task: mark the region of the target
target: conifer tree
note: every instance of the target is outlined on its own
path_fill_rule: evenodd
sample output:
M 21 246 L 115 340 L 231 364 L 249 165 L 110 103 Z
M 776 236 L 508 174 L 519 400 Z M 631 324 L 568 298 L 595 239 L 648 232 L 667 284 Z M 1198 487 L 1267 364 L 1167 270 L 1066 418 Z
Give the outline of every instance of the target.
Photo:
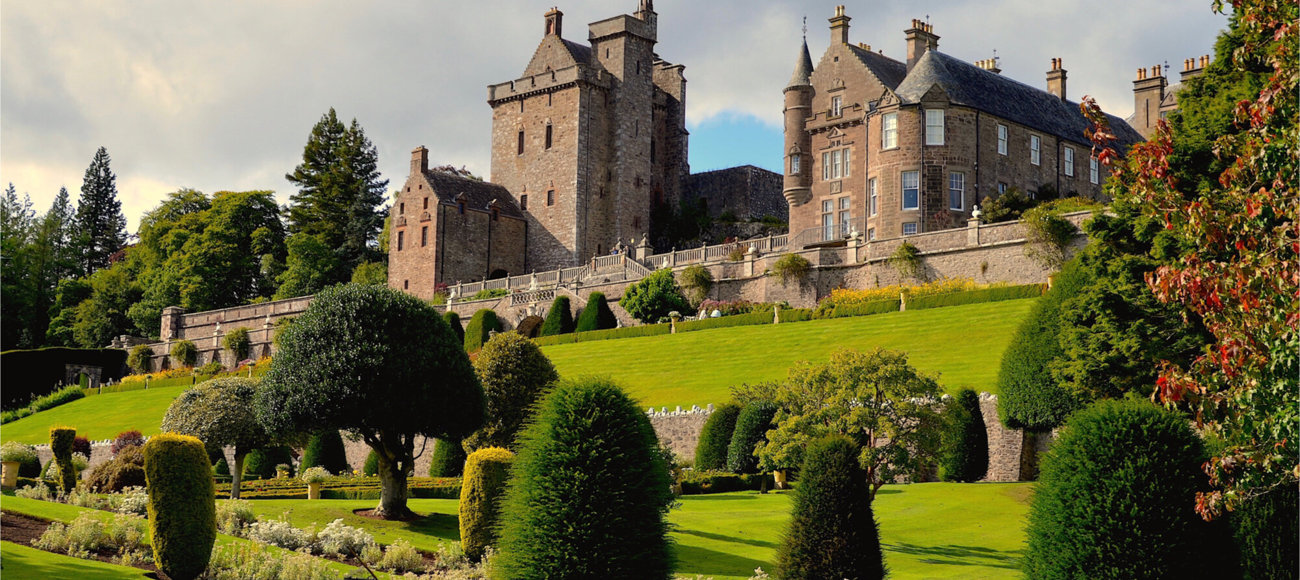
M 76 220 L 79 229 L 78 246 L 81 273 L 86 274 L 107 267 L 111 256 L 122 248 L 126 241 L 126 220 L 117 197 L 115 177 L 110 167 L 110 158 L 105 148 L 100 146 L 85 174 Z

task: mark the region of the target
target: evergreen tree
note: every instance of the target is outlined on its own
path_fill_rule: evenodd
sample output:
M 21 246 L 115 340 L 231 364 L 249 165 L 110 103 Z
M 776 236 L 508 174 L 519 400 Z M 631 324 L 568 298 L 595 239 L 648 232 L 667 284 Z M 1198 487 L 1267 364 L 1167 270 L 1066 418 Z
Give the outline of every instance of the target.
M 30 276 L 32 225 L 34 218 L 30 200 L 26 196 L 20 201 L 11 182 L 0 197 L 0 314 L 6 322 L 0 326 L 0 348 L 7 349 L 29 345 L 25 332 L 29 313 L 33 310 L 35 289 Z
M 81 273 L 88 274 L 108 266 L 112 255 L 122 249 L 126 241 L 126 220 L 117 197 L 115 178 L 110 167 L 110 158 L 105 148 L 100 146 L 85 174 L 76 220 L 79 231 L 78 245 Z

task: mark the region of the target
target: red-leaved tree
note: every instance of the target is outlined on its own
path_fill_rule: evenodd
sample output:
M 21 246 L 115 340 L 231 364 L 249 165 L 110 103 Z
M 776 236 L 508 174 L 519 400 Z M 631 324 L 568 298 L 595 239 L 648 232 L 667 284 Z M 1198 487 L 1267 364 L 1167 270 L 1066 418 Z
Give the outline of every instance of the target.
M 1234 112 L 1238 130 L 1215 141 L 1215 154 L 1226 163 L 1215 190 L 1190 193 L 1178 190 L 1169 161 L 1175 137 L 1163 121 L 1150 141 L 1133 147 L 1122 162 L 1108 144 L 1114 138 L 1093 99 L 1085 98 L 1081 107 L 1093 123 L 1094 155 L 1113 168 L 1114 177 L 1144 214 L 1162 219 L 1167 229 L 1179 236 L 1183 249 L 1179 256 L 1147 277 L 1148 286 L 1161 301 L 1178 302 L 1201 317 L 1214 338 L 1201 355 L 1186 367 L 1163 363 L 1154 398 L 1190 410 L 1201 433 L 1224 445 L 1204 466 L 1216 490 L 1198 495 L 1196 509 L 1207 520 L 1251 497 L 1280 485 L 1298 485 L 1300 478 L 1300 268 L 1300 202 L 1294 189 L 1300 176 L 1300 129 L 1297 125 L 1300 66 L 1297 61 L 1298 4 L 1293 0 L 1232 0 L 1234 24 L 1244 43 L 1231 55 L 1233 68 L 1263 63 L 1271 70 L 1264 88 L 1254 98 L 1238 101 Z M 1224 1 L 1215 0 L 1215 10 L 1224 11 Z

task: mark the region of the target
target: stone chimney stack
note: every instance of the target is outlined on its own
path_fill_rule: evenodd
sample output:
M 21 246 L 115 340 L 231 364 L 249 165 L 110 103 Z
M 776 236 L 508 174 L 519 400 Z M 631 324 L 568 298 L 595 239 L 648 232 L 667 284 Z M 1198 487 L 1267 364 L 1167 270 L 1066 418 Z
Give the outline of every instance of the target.
M 545 14 L 545 36 L 553 35 L 558 37 L 562 37 L 562 21 L 563 13 L 555 6 Z
M 905 31 L 907 46 L 907 71 L 911 71 L 917 61 L 924 55 L 927 50 L 937 49 L 939 37 L 933 33 L 933 26 L 918 19 L 913 19 L 911 28 Z
M 1067 100 L 1066 89 L 1067 73 L 1063 67 L 1062 58 L 1053 58 L 1051 61 L 1051 68 L 1047 74 L 1047 91 L 1062 100 Z
M 1154 131 L 1159 119 L 1159 107 L 1164 98 L 1167 81 L 1159 64 L 1148 69 L 1143 68 L 1137 69 L 1137 77 L 1134 83 L 1135 110 L 1133 127 L 1144 137 L 1149 138 Z
M 1204 55 L 1198 58 L 1192 58 L 1186 59 L 1180 77 L 1180 82 L 1184 82 L 1192 78 L 1200 75 L 1209 64 L 1209 55 Z
M 848 44 L 849 22 L 851 18 L 845 15 L 845 8 L 842 4 L 835 8 L 835 15 L 830 20 L 831 42 L 832 46 L 838 44 Z
M 419 146 L 412 151 L 411 166 L 411 175 L 419 175 L 428 170 L 428 149 L 423 146 Z
M 1001 70 L 998 65 L 997 57 L 980 60 L 974 62 L 975 66 L 984 70 L 986 70 L 996 74 L 1000 74 Z

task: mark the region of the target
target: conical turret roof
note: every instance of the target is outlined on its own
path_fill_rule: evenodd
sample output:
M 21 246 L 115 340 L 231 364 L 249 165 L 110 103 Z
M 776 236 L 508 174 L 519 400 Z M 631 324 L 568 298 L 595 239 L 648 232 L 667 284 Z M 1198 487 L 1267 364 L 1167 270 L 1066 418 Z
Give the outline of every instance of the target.
M 810 76 L 813 71 L 813 65 L 805 38 L 802 45 L 799 57 L 797 61 L 795 69 L 787 88 L 805 86 L 810 86 Z

